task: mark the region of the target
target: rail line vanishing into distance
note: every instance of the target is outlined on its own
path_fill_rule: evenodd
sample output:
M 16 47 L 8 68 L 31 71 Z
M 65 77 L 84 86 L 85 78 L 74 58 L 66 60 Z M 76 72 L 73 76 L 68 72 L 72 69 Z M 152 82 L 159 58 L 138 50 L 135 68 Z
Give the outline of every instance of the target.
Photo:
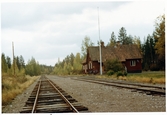
M 136 92 L 145 93 L 148 95 L 153 95 L 164 96 L 166 95 L 165 91 L 166 93 L 166 89 L 165 86 L 163 86 L 149 85 L 138 83 L 131 83 L 123 81 L 108 80 L 96 78 L 94 77 L 80 77 L 76 78 L 72 78 L 72 79 L 77 80 L 88 82 L 100 84 L 105 85 L 117 87 L 122 88 L 131 89 L 132 92 Z
M 31 94 L 21 112 L 20 110 L 20 113 L 58 113 L 75 112 L 75 113 L 82 112 L 88 112 L 88 108 L 83 106 L 74 99 L 63 90 L 54 83 L 54 82 L 47 78 L 43 75 L 39 80 Z

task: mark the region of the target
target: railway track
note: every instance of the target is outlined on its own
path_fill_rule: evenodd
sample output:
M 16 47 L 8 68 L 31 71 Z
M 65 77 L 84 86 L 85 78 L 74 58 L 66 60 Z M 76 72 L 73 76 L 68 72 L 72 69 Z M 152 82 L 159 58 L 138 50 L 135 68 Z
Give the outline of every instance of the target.
M 165 96 L 166 89 L 165 86 L 161 87 L 162 86 L 149 85 L 137 83 L 130 83 L 122 81 L 114 81 L 101 79 L 89 77 L 83 77 L 79 78 L 80 77 L 76 78 L 73 80 L 78 80 L 88 82 L 100 84 L 111 86 L 113 86 L 121 88 L 131 89 L 132 92 L 136 92 L 145 93 L 149 95 L 156 95 Z
M 82 112 L 87 112 L 88 110 L 89 109 L 83 106 L 74 99 L 69 95 L 62 89 L 55 84 L 55 83 L 48 79 L 44 76 L 41 76 L 40 80 L 38 82 L 32 92 L 30 96 L 25 104 L 22 111 L 19 112 L 22 113 L 58 113 L 75 112 L 75 113 Z

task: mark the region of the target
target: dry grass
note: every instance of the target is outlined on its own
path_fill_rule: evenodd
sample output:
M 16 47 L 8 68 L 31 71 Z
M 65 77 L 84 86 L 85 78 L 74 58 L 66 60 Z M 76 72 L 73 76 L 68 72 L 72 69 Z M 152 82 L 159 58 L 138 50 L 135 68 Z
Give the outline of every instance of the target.
M 17 95 L 21 93 L 29 86 L 38 78 L 40 77 L 38 76 L 31 77 L 29 76 L 22 77 L 24 76 L 17 77 L 14 77 L 4 76 L 6 77 L 2 77 L 2 105 L 5 105 L 11 102 L 11 100 L 15 98 Z
M 129 81 L 133 81 L 146 83 L 161 84 L 165 84 L 165 72 L 161 71 L 157 72 L 145 72 L 138 74 L 130 74 L 127 76 L 127 80 Z
M 165 77 L 161 78 L 155 78 L 149 77 L 151 78 L 147 77 L 134 76 L 136 77 L 132 76 L 134 77 L 129 76 L 131 77 L 127 77 L 128 82 L 129 81 L 133 81 L 145 83 L 150 83 L 157 84 L 155 83 L 160 84 L 165 84 Z
M 113 79 L 117 79 L 116 76 L 116 75 L 109 76 L 107 75 L 96 75 L 97 78 L 101 78 L 105 79 L 106 78 Z
M 140 73 L 128 74 L 128 76 L 121 76 L 117 77 L 116 75 L 109 76 L 105 75 L 100 76 L 100 75 L 95 76 L 98 78 L 103 78 L 112 79 L 116 80 L 116 79 L 129 81 L 134 82 L 146 83 L 159 84 L 165 84 L 166 80 L 165 82 L 165 72 L 161 71 L 159 72 L 144 72 Z

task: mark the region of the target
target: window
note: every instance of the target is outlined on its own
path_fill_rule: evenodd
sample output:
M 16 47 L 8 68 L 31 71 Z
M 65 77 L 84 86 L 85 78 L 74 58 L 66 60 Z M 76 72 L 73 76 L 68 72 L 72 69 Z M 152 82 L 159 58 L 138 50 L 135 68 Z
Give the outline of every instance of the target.
M 137 61 L 134 60 L 130 61 L 130 66 L 136 66 L 136 62 Z
M 90 60 L 89 65 L 89 69 L 92 69 L 92 64 Z

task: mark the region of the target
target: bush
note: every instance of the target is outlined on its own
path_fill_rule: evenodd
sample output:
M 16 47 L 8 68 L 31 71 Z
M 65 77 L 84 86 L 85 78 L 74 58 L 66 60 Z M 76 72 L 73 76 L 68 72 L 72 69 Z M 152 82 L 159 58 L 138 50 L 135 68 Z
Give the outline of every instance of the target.
M 124 72 L 124 76 L 127 76 L 127 72 Z
M 124 76 L 124 73 L 120 71 L 117 72 L 117 77 L 122 76 Z
M 150 65 L 150 70 L 153 71 L 159 71 L 159 67 L 155 64 L 151 64 L 153 65 Z
M 106 71 L 114 70 L 112 71 L 116 72 L 124 70 L 122 63 L 121 63 L 116 59 L 112 60 L 106 60 L 106 62 L 104 62 L 105 70 Z
M 113 70 L 109 70 L 107 73 L 108 76 L 110 76 L 114 74 L 114 71 Z

